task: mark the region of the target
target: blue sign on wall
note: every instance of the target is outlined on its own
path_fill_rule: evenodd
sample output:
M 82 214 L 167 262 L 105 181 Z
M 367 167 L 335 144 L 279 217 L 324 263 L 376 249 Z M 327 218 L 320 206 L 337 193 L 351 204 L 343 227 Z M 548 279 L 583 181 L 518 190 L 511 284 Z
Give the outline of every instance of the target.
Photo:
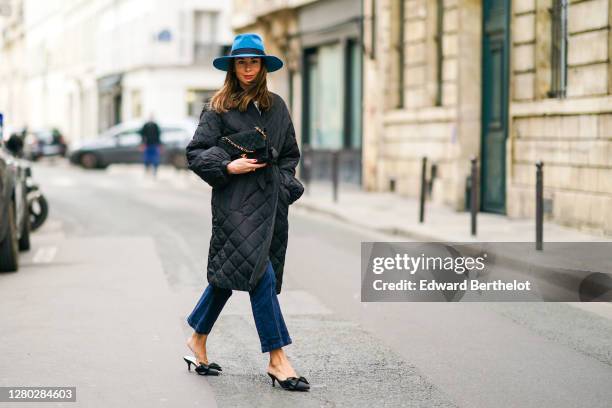
M 157 36 L 157 40 L 160 42 L 170 42 L 172 39 L 172 35 L 170 31 L 171 30 L 165 29 L 161 31 L 160 31 Z

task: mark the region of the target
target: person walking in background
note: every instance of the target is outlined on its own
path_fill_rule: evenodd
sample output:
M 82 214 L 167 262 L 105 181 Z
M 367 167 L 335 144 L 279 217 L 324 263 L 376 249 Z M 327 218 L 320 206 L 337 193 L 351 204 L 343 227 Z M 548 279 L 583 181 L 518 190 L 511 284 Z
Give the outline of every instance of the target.
M 160 163 L 161 145 L 161 131 L 154 119 L 154 116 L 151 114 L 149 119 L 143 126 L 139 132 L 142 138 L 143 161 L 145 168 L 145 173 L 148 172 L 149 167 L 151 167 L 154 178 L 157 173 L 157 169 Z
M 205 106 L 193 139 L 185 149 L 189 168 L 212 187 L 212 235 L 209 248 L 207 272 L 208 285 L 186 322 L 195 330 L 186 343 L 195 356 L 184 356 L 190 370 L 194 364 L 196 373 L 204 375 L 219 375 L 221 368 L 216 362 L 208 363 L 206 341 L 213 326 L 233 290 L 248 291 L 262 352 L 270 354 L 267 372 L 274 386 L 277 381 L 285 391 L 308 391 L 310 386 L 306 378 L 297 375 L 282 347 L 293 343 L 282 315 L 277 296 L 281 291 L 285 257 L 288 240 L 288 206 L 301 197 L 305 189 L 295 176 L 295 169 L 299 161 L 300 153 L 288 108 L 281 97 L 267 89 L 267 73 L 280 69 L 284 64 L 279 58 L 265 54 L 262 39 L 258 34 L 240 34 L 235 38 L 230 55 L 216 58 L 212 63 L 216 68 L 227 72 L 224 85 L 213 97 L 209 107 Z M 269 142 L 269 157 L 263 162 L 245 156 L 235 158 L 217 144 L 223 135 L 254 129 L 263 133 Z
M 53 128 L 52 131 L 52 145 L 58 147 L 60 156 L 64 157 L 66 156 L 67 146 L 63 135 L 57 128 Z

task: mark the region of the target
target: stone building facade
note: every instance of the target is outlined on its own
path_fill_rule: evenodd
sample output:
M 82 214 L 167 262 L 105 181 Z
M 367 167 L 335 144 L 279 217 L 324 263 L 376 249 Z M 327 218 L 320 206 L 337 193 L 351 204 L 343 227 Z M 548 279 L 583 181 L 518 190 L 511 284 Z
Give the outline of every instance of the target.
M 431 201 L 447 204 L 458 211 L 465 210 L 469 188 L 470 158 L 477 157 L 480 168 L 478 192 L 480 209 L 514 218 L 534 218 L 536 162 L 544 162 L 545 214 L 548 220 L 594 232 L 612 233 L 612 87 L 610 56 L 612 48 L 610 21 L 612 14 L 610 0 L 379 0 L 363 0 L 364 22 L 364 188 L 370 190 L 393 190 L 404 196 L 418 196 L 422 156 L 428 159 L 428 177 L 432 179 Z
M 0 0 L 0 54 L 2 58 L 0 62 L 0 112 L 4 115 L 7 128 L 5 133 L 5 137 L 24 123 L 26 114 L 25 109 L 24 71 L 22 68 L 24 64 L 25 39 L 24 8 L 23 0 Z
M 290 107 L 297 136 L 304 154 L 312 165 L 310 175 L 313 179 L 330 180 L 332 173 L 333 154 L 338 154 L 339 177 L 342 182 L 360 185 L 362 164 L 362 62 L 361 51 L 362 15 L 360 2 L 353 0 L 285 0 L 268 1 L 250 0 L 235 0 L 232 26 L 237 33 L 256 32 L 263 36 L 267 53 L 274 54 L 282 58 L 286 66 L 268 77 L 270 88 L 281 95 Z

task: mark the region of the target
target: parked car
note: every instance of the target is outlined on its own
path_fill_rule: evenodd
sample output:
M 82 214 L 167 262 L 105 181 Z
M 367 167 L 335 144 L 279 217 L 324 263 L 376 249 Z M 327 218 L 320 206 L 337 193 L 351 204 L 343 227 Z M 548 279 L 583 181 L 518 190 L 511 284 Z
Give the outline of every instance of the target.
M 145 122 L 143 119 L 119 124 L 104 132 L 96 138 L 70 145 L 68 155 L 72 163 L 89 169 L 96 168 L 106 168 L 109 164 L 122 163 L 142 163 L 141 136 L 139 132 Z M 198 122 L 194 119 L 187 119 L 176 122 L 166 122 L 160 121 L 159 125 L 162 131 L 161 138 L 163 146 L 160 159 L 162 164 L 170 164 L 177 168 L 186 168 L 185 148 L 193 136 Z
M 61 132 L 55 128 L 50 128 L 48 129 L 39 129 L 32 131 L 27 131 L 25 136 L 24 155 L 25 158 L 35 161 L 42 157 L 57 156 L 65 156 L 67 149 L 67 145 Z
M 25 167 L 21 165 L 19 157 L 14 156 L 15 151 L 10 151 L 8 147 L 15 148 L 8 141 L 0 146 L 0 271 L 17 271 L 19 262 L 19 251 L 30 250 L 30 219 L 27 200 L 26 174 Z

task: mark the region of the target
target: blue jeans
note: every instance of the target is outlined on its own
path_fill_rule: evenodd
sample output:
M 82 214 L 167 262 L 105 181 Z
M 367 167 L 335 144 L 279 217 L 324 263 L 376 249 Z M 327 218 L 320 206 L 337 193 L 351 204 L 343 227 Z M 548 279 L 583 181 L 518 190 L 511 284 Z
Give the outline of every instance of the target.
M 145 167 L 152 165 L 155 169 L 160 163 L 160 149 L 159 145 L 146 145 L 143 154 L 143 160 Z
M 254 290 L 249 292 L 252 310 L 257 330 L 260 340 L 262 353 L 283 347 L 292 343 L 283 318 L 276 293 L 276 280 L 274 271 L 270 260 L 264 275 Z M 218 288 L 209 284 L 192 312 L 187 319 L 188 324 L 199 334 L 209 334 L 222 309 L 232 293 L 231 289 Z

